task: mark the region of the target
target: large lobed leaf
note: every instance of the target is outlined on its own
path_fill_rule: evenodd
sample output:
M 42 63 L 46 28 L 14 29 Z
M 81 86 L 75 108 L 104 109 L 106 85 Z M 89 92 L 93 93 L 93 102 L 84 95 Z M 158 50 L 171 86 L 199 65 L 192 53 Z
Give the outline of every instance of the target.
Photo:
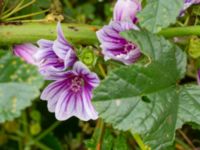
M 19 116 L 20 116 L 21 109 L 22 110 L 29 106 L 30 106 L 32 100 L 39 96 L 40 92 L 39 91 L 44 82 L 43 78 L 38 74 L 37 68 L 31 65 L 27 64 L 23 61 L 16 57 L 15 57 L 10 53 L 1 51 L 0 54 L 0 73 L 1 71 L 0 78 L 0 123 L 4 122 L 8 120 L 11 120 Z
M 140 31 L 130 31 L 123 34 L 128 40 L 138 44 L 140 47 L 142 53 L 149 57 L 150 61 L 148 64 L 144 65 L 139 64 L 135 64 L 131 66 L 123 67 L 117 70 L 112 72 L 106 80 L 102 82 L 101 86 L 98 87 L 95 93 L 94 100 L 114 100 L 117 98 L 131 98 L 137 96 L 144 96 L 147 94 L 155 92 L 167 88 L 176 84 L 176 82 L 184 76 L 186 69 L 186 53 L 182 52 L 180 48 L 172 44 L 168 41 L 163 38 L 164 37 L 159 37 L 148 32 L 144 31 L 138 32 Z M 107 88 L 111 86 L 113 88 Z
M 133 133 L 139 133 L 143 135 L 143 138 L 146 144 L 150 145 L 154 149 L 162 149 L 172 144 L 174 137 L 176 128 L 181 127 L 186 122 L 200 122 L 199 114 L 200 114 L 200 86 L 186 86 L 182 87 L 177 85 L 178 81 L 183 78 L 186 70 L 186 55 L 180 48 L 172 44 L 162 37 L 154 35 L 145 31 L 129 31 L 122 34 L 127 40 L 137 43 L 140 48 L 142 53 L 148 57 L 151 61 L 147 65 L 136 64 L 129 66 L 122 67 L 110 73 L 107 77 L 94 92 L 94 103 L 100 115 L 107 123 L 111 123 L 115 128 L 126 131 L 129 130 Z
M 138 15 L 139 20 L 140 24 L 143 28 L 145 28 L 154 33 L 159 32 L 162 28 L 166 27 L 172 23 L 175 23 L 177 17 L 180 13 L 180 12 L 183 7 L 184 0 L 147 0 L 147 4 L 146 6 Z

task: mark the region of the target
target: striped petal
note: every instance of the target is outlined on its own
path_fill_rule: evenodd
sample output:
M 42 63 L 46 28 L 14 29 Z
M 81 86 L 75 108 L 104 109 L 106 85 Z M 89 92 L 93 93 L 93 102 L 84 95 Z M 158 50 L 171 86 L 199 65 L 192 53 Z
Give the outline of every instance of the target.
M 91 103 L 91 91 L 82 91 L 84 92 L 73 94 L 75 93 L 70 93 L 69 91 L 67 92 L 63 92 L 59 99 L 59 100 L 56 106 L 56 118 L 59 120 L 66 120 L 71 117 L 74 116 L 84 121 L 87 121 L 91 119 L 95 121 L 98 117 L 97 113 Z

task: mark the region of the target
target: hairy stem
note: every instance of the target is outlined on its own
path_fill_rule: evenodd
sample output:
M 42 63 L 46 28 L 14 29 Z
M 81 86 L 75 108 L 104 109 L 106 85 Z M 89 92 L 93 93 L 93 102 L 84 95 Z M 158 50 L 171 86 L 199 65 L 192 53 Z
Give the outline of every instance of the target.
M 147 150 L 147 147 L 142 140 L 139 134 L 136 133 L 134 134 L 133 135 L 134 138 L 141 150 Z
M 200 26 L 189 26 L 187 27 L 176 27 L 163 29 L 163 30 L 159 32 L 159 35 L 162 35 L 168 38 L 175 37 L 187 36 L 194 35 L 198 35 L 199 37 L 200 33 Z
M 95 129 L 95 133 L 96 133 L 98 137 L 97 141 L 96 150 L 101 150 L 102 148 L 102 142 L 105 128 L 104 127 L 104 123 L 102 119 L 100 118 L 99 118 Z
M 57 121 L 53 124 L 42 133 L 37 137 L 36 136 L 35 141 L 38 141 L 45 137 L 46 135 L 52 131 L 62 123 L 58 121 Z
M 8 45 L 24 43 L 29 42 L 33 42 L 33 43 L 40 39 L 56 40 L 56 34 L 57 36 L 56 29 L 56 24 L 54 23 L 18 23 L 8 24 L 4 23 L 6 24 L 0 24 L 0 36 L 3 38 L 0 38 L 0 45 Z M 98 43 L 98 41 L 96 37 L 95 31 L 98 30 L 98 27 L 85 25 L 73 24 L 62 24 L 62 29 L 63 27 L 64 34 L 69 42 L 71 42 L 74 44 L 92 45 Z
M 3 38 L 0 38 L 0 45 L 18 44 L 21 43 L 29 42 L 33 42 L 33 43 L 40 39 L 44 39 L 55 40 L 56 36 L 56 24 L 54 23 L 40 23 L 34 22 L 36 23 L 4 23 L 0 24 L 0 36 Z M 93 45 L 98 43 L 98 40 L 95 32 L 101 27 L 87 25 L 73 24 L 67 24 L 63 23 L 62 25 L 64 32 L 65 35 L 68 40 L 74 44 Z M 168 38 L 175 37 L 183 36 L 196 35 L 200 35 L 200 26 L 191 26 L 187 27 L 176 27 L 168 28 L 164 29 L 157 34 L 162 35 Z

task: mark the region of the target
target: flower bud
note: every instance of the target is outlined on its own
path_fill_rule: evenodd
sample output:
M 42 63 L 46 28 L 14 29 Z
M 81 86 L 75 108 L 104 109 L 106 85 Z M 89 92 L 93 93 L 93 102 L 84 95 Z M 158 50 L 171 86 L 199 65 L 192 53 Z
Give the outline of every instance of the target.
M 32 44 L 28 43 L 24 43 L 26 44 L 16 45 L 13 47 L 13 51 L 14 55 L 15 55 L 21 58 L 27 62 L 27 63 L 31 64 L 36 65 L 36 61 L 34 59 L 34 57 L 33 57 L 36 52 L 37 52 L 38 48 Z
M 114 8 L 114 21 L 129 21 L 135 23 L 137 22 L 136 14 L 141 10 L 141 3 L 137 0 L 118 0 Z

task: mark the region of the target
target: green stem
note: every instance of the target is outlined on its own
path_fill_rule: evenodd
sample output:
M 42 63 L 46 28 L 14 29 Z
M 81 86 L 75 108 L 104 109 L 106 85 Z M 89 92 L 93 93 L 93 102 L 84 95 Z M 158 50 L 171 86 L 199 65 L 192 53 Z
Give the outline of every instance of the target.
M 134 133 L 136 134 L 133 134 L 133 136 L 135 140 L 139 146 L 141 150 L 147 150 L 147 147 L 142 140 L 139 134 L 138 133 Z
M 102 65 L 99 63 L 98 66 L 101 73 L 104 78 L 106 78 L 106 76 L 107 76 L 105 71 Z
M 22 23 L 24 24 L 18 23 L 15 23 L 11 24 L 0 24 L 0 37 L 4 37 L 0 39 L 0 45 L 9 45 L 29 42 L 33 42 L 33 43 L 39 40 L 40 39 L 44 39 L 55 40 L 57 35 L 56 30 L 56 24 L 54 23 Z M 63 27 L 64 34 L 69 42 L 73 42 L 71 43 L 76 44 L 90 45 L 97 44 L 98 42 L 95 31 L 98 30 L 98 27 L 86 25 L 74 24 L 62 24 L 62 29 Z
M 22 135 L 24 135 L 26 139 L 27 138 L 29 137 L 28 124 L 26 111 L 25 110 L 22 114 L 22 126 L 23 124 L 22 128 L 23 126 L 23 131 Z M 18 133 L 19 133 L 19 132 L 18 131 Z
M 18 148 L 19 150 L 23 150 L 22 141 L 23 140 L 19 137 L 14 135 L 8 135 L 9 140 L 10 139 L 18 142 Z
M 37 141 L 33 141 L 35 146 L 42 150 L 52 150 L 52 149 L 41 143 Z
M 200 26 L 189 26 L 185 27 L 178 27 L 168 28 L 164 29 L 157 34 L 164 36 L 168 38 L 175 37 L 187 36 L 194 35 L 198 35 L 199 37 L 200 33 Z
M 19 23 L 15 22 L 17 23 L 4 24 L 4 23 L 0 24 L 0 37 L 4 37 L 0 39 L 0 45 L 18 44 L 21 43 L 29 42 L 33 42 L 33 43 L 40 39 L 44 39 L 55 40 L 56 36 L 56 24 L 54 23 Z M 64 34 L 68 40 L 74 44 L 93 45 L 97 44 L 98 40 L 96 36 L 96 31 L 101 27 L 79 24 L 68 24 L 64 23 L 63 22 L 62 27 L 64 31 Z M 173 27 L 164 29 L 158 33 L 158 34 L 168 38 L 183 36 L 187 36 L 194 35 L 200 36 L 200 26 L 189 26 L 187 27 Z
M 43 132 L 37 137 L 36 136 L 35 141 L 38 141 L 45 137 L 45 136 L 53 130 L 62 123 L 57 121 L 53 124 Z
M 102 142 L 105 128 L 104 127 L 104 123 L 102 119 L 100 117 L 97 122 L 97 124 L 95 128 L 94 134 L 97 134 L 92 136 L 95 136 L 93 137 L 97 136 L 98 137 L 97 141 L 96 150 L 101 150 L 102 148 Z

